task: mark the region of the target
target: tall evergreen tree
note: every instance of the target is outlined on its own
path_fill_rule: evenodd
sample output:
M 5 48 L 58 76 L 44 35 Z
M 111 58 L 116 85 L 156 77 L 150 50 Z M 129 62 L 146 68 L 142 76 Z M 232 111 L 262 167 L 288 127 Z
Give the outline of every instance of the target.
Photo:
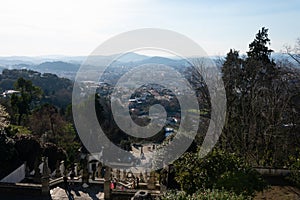
M 236 152 L 237 151 L 241 153 L 244 151 L 243 149 L 245 146 L 241 138 L 243 130 L 241 121 L 242 121 L 241 114 L 243 106 L 241 102 L 244 90 L 243 88 L 244 76 L 243 67 L 244 61 L 240 57 L 238 51 L 231 49 L 230 50 L 225 59 L 222 69 L 223 79 L 226 92 L 227 102 L 227 114 L 226 123 L 222 134 L 220 139 L 220 143 L 223 148 L 229 149 Z
M 276 65 L 274 61 L 271 57 L 271 52 L 272 54 L 273 50 L 269 48 L 270 42 L 268 31 L 269 30 L 264 27 L 262 27 L 262 29 L 258 31 L 258 32 L 255 37 L 254 41 L 249 44 L 249 50 L 247 53 L 248 58 L 247 56 L 245 67 L 245 71 L 248 77 L 249 82 L 248 89 L 251 90 L 251 89 L 257 80 L 263 81 L 266 84 L 270 84 L 271 79 L 276 75 Z
M 274 51 L 271 49 L 269 49 L 268 45 L 271 45 L 270 40 L 268 37 L 268 29 L 265 28 L 265 27 L 261 27 L 263 28 L 257 33 L 255 38 L 254 41 L 249 44 L 249 51 L 247 52 L 248 58 L 249 59 L 254 59 L 260 61 L 261 61 L 266 64 L 272 62 L 270 58 L 271 54 Z
M 18 115 L 17 120 L 18 125 L 21 125 L 21 122 L 24 115 L 28 115 L 30 111 L 34 106 L 35 103 L 40 99 L 41 99 L 42 94 L 42 90 L 38 87 L 33 85 L 31 81 L 30 80 L 26 80 L 23 78 L 19 78 L 15 83 L 15 89 L 19 91 L 21 93 L 16 93 L 12 95 L 11 100 L 11 104 L 13 108 Z
M 247 59 L 240 59 L 237 51 L 232 50 L 228 53 L 222 69 L 227 97 L 227 119 L 221 141 L 221 145 L 244 156 L 246 160 L 254 162 L 258 165 L 270 165 L 275 162 L 274 155 L 278 144 L 275 140 L 279 132 L 275 127 L 282 122 L 282 114 L 286 106 L 284 101 L 285 97 L 284 90 L 286 86 L 282 84 L 279 74 L 279 70 L 271 57 L 272 50 L 269 48 L 270 42 L 268 35 L 268 29 L 263 27 L 256 35 L 254 41 L 250 43 Z M 280 99 L 280 103 L 277 101 Z

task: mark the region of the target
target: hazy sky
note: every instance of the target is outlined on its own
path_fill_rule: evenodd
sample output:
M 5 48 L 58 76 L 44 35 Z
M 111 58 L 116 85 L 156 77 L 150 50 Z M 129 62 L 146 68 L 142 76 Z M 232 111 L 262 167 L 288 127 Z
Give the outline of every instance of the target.
M 122 32 L 140 28 L 160 28 L 169 29 L 184 34 L 198 43 L 210 55 L 224 55 L 232 48 L 245 52 L 256 33 L 262 26 L 268 27 L 272 44 L 271 47 L 276 51 L 280 51 L 286 43 L 293 44 L 300 35 L 300 0 L 275 0 L 271 1 L 255 0 L 248 1 L 236 0 L 210 0 L 206 1 L 198 0 L 187 1 L 171 0 L 92 0 L 79 1 L 73 0 L 7 0 L 0 3 L 0 56 L 11 56 L 16 55 L 21 56 L 58 55 L 79 55 L 86 56 L 100 44 L 107 39 Z

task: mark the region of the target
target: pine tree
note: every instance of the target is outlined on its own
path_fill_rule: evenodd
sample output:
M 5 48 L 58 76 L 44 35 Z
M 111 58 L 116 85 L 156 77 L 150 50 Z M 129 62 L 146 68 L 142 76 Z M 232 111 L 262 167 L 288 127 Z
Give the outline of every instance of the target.
M 18 125 L 21 125 L 22 117 L 29 114 L 31 109 L 33 108 L 35 103 L 38 102 L 42 95 L 42 91 L 40 87 L 34 86 L 30 80 L 26 80 L 23 78 L 19 78 L 15 83 L 15 89 L 21 92 L 17 94 L 13 94 L 11 98 L 11 104 L 13 108 L 18 115 L 18 117 L 17 121 Z
M 268 37 L 268 29 L 265 28 L 265 27 L 261 27 L 263 28 L 257 33 L 255 38 L 253 42 L 249 44 L 249 49 L 248 53 L 247 51 L 248 59 L 255 59 L 255 60 L 263 62 L 264 64 L 268 64 L 273 62 L 270 57 L 273 50 L 271 49 L 269 49 L 268 45 L 271 45 L 270 40 Z

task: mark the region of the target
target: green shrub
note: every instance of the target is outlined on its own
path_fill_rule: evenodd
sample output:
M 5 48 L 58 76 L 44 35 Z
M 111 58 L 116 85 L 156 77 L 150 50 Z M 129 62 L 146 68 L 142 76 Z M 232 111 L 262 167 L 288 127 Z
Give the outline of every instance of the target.
M 212 189 L 214 188 L 221 189 L 223 188 L 228 191 L 232 191 L 238 194 L 243 194 L 249 196 L 253 195 L 255 191 L 262 191 L 266 186 L 265 182 L 257 172 L 249 167 L 238 157 L 234 154 L 229 153 L 219 150 L 215 150 L 210 153 L 204 158 L 200 158 L 197 153 L 187 153 L 174 163 L 175 168 L 176 172 L 175 180 L 180 184 L 182 190 L 189 194 L 193 194 L 197 191 L 205 189 Z
M 288 178 L 291 181 L 299 187 L 300 187 L 300 159 L 296 159 L 296 161 L 292 164 L 290 168 L 291 172 Z
M 200 191 L 199 191 L 191 195 L 188 194 L 183 191 L 170 191 L 165 194 L 161 197 L 161 200 L 247 200 L 251 198 L 249 197 L 243 196 L 242 194 L 238 195 L 232 192 L 227 191 L 222 189 L 223 190 L 213 189 L 208 189 Z
M 253 196 L 256 191 L 261 191 L 266 187 L 266 183 L 262 178 L 259 173 L 254 170 L 251 169 L 251 168 L 247 168 L 243 170 L 225 172 L 218 180 L 215 185 L 215 188 L 219 188 L 220 189 L 222 188 L 228 191 L 231 191 L 237 194 L 242 194 L 246 196 Z

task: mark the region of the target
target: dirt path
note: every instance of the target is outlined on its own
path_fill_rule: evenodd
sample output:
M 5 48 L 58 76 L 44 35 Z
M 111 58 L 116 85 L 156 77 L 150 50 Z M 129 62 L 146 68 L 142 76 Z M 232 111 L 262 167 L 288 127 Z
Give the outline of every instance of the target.
M 290 186 L 271 186 L 271 187 L 263 192 L 258 193 L 255 197 L 254 200 L 300 200 L 300 189 Z

